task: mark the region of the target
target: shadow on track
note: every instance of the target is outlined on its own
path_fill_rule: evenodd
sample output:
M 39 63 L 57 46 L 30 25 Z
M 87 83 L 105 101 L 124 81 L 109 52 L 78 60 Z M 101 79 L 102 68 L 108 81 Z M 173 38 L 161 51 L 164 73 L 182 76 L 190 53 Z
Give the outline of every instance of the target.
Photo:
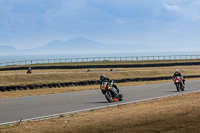
M 89 104 L 99 104 L 106 103 L 110 103 L 107 101 L 100 101 L 98 102 L 89 102 Z
M 165 91 L 168 92 L 176 92 L 179 93 L 184 91 L 179 91 L 179 92 L 175 90 L 173 91 Z

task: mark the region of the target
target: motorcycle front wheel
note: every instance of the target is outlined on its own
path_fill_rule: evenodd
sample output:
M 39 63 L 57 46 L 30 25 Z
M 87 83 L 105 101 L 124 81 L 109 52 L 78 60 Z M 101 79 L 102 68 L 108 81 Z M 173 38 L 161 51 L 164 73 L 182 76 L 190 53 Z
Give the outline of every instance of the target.
M 112 102 L 113 100 L 112 93 L 110 91 L 106 91 L 105 96 L 108 102 Z
M 176 84 L 176 88 L 179 93 L 180 90 L 180 84 Z

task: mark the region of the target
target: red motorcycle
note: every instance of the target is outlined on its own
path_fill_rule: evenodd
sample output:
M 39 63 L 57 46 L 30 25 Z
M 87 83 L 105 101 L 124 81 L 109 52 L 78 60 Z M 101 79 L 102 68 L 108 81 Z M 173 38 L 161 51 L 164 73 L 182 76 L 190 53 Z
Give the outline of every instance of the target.
M 181 91 L 179 90 L 184 91 L 185 87 L 183 84 L 183 82 L 180 76 L 176 76 L 174 79 L 174 84 L 176 85 L 177 91 Z

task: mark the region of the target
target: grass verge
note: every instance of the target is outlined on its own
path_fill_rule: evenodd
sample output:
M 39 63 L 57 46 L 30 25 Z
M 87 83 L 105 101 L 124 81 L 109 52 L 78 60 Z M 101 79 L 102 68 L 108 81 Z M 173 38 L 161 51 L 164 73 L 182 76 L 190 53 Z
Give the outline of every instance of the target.
M 74 82 L 80 81 L 95 80 L 99 80 L 99 76 L 103 74 L 112 79 L 134 78 L 153 77 L 172 76 L 175 70 L 175 69 L 179 68 L 180 72 L 184 75 L 200 75 L 200 66 L 175 66 L 171 67 L 165 67 L 145 68 L 115 68 L 113 72 L 109 72 L 108 69 L 91 69 L 91 72 L 86 72 L 82 69 L 64 70 L 33 70 L 33 74 L 26 74 L 25 71 L 4 71 L 0 72 L 0 86 L 16 85 L 37 84 L 43 84 L 63 82 L 71 82 L 76 81 Z

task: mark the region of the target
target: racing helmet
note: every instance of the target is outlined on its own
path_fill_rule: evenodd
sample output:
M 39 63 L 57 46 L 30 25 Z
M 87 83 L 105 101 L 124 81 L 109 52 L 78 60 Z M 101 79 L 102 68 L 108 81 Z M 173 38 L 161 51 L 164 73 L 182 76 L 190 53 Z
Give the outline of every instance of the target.
M 178 75 L 179 71 L 178 68 L 177 70 L 176 68 L 175 73 L 177 73 Z
M 107 77 L 105 75 L 101 75 L 100 77 L 100 81 L 102 81 Z

